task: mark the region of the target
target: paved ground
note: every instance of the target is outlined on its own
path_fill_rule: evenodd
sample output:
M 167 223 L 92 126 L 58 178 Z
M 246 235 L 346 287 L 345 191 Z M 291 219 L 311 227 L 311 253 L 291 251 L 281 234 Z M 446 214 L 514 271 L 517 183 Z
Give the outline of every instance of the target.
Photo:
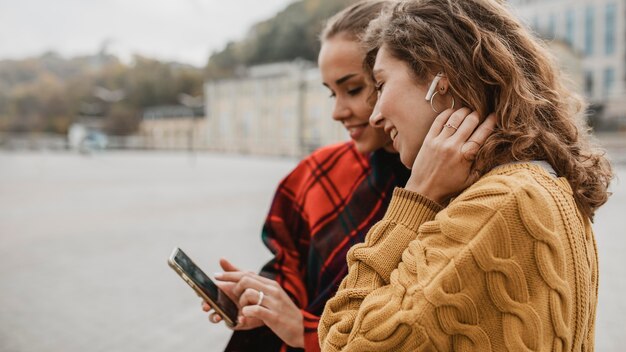
M 292 168 L 296 161 L 280 159 L 254 159 L 239 157 L 201 156 L 191 160 L 187 154 L 106 153 L 89 157 L 72 154 L 0 154 L 0 351 L 40 352 L 47 351 L 216 351 L 222 348 L 230 332 L 225 327 L 209 324 L 195 295 L 165 263 L 175 245 L 181 247 L 211 274 L 219 269 L 217 261 L 220 256 L 228 257 L 243 267 L 256 271 L 270 256 L 259 240 L 259 231 L 273 191 L 280 178 Z
M 276 183 L 296 162 L 288 159 L 228 157 L 205 154 L 194 158 L 182 153 L 106 153 L 89 156 L 72 154 L 18 153 L 0 153 L 0 352 L 61 352 L 200 351 L 220 351 L 229 335 L 227 328 L 208 323 L 196 296 L 166 265 L 166 259 L 175 245 L 181 246 L 210 273 L 218 271 L 217 260 L 220 256 L 228 257 L 245 268 L 255 270 L 270 257 L 259 241 L 259 230 Z M 626 292 L 626 186 L 623 182 L 614 186 L 615 195 L 598 215 L 595 227 L 601 258 L 601 284 L 597 334 L 597 351 L 621 351 L 626 343 L 626 301 L 622 297 Z M 626 167 L 619 167 L 621 179 L 626 178 Z

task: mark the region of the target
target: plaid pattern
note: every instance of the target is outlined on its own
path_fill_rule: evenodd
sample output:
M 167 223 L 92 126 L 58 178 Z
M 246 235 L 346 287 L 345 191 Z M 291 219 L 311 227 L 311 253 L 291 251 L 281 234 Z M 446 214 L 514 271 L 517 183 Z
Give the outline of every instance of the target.
M 285 290 L 302 310 L 304 319 L 306 351 L 319 351 L 317 332 L 318 323 L 325 304 L 335 293 L 341 281 L 347 274 L 346 253 L 354 244 L 362 242 L 370 227 L 382 218 L 396 186 L 404 186 L 410 172 L 401 164 L 398 155 L 379 150 L 368 157 L 358 153 L 353 143 L 347 142 L 319 149 L 301 162 L 279 185 L 263 228 L 262 239 L 274 255 L 273 259 L 262 268 L 261 275 L 275 279 Z M 225 351 L 293 351 L 302 350 L 287 347 L 267 327 L 248 331 L 235 332 Z

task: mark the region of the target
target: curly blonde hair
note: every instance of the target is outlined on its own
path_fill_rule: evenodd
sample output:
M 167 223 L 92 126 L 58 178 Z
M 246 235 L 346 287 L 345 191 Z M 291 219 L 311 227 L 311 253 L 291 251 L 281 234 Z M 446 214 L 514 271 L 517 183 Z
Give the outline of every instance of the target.
M 474 171 L 482 175 L 496 166 L 515 161 L 545 160 L 553 166 L 559 175 L 565 177 L 572 187 L 575 199 L 581 211 L 591 219 L 596 209 L 608 200 L 607 188 L 613 176 L 611 167 L 604 153 L 592 145 L 588 129 L 584 123 L 585 104 L 582 99 L 563 85 L 560 73 L 543 43 L 536 39 L 510 12 L 499 0 L 416 0 L 399 2 L 370 24 L 364 39 L 366 52 L 365 69 L 371 72 L 377 51 L 383 45 L 396 58 L 407 63 L 418 82 L 422 83 L 440 71 L 446 73 L 453 94 L 462 104 L 475 110 L 483 117 L 494 111 L 498 118 L 497 128 L 481 148 L 473 165 Z

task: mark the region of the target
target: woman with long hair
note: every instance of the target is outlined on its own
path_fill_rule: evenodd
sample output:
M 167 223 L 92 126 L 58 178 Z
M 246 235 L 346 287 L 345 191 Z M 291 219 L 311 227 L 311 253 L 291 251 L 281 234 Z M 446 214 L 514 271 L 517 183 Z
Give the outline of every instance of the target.
M 593 147 L 583 122 L 584 102 L 562 84 L 562 77 L 543 45 L 513 16 L 502 0 L 416 0 L 397 3 L 370 25 L 365 40 L 368 52 L 366 62 L 373 75 L 380 96 L 371 123 L 387 131 L 411 175 L 404 188 L 396 189 L 385 217 L 371 229 L 363 243 L 355 245 L 348 253 L 349 272 L 334 298 L 328 301 L 318 328 L 323 351 L 516 351 L 520 350 L 593 351 L 598 281 L 597 253 L 591 222 L 596 209 L 607 201 L 612 171 L 604 154 Z
M 225 272 L 216 278 L 222 280 L 222 286 L 240 306 L 240 319 L 225 351 L 280 351 L 301 348 L 307 351 L 319 350 L 317 331 L 319 318 L 327 300 L 333 296 L 341 280 L 347 274 L 346 253 L 353 244 L 361 242 L 372 225 L 382 218 L 394 188 L 405 183 L 409 174 L 384 131 L 369 125 L 369 119 L 376 99 L 373 83 L 362 65 L 365 55 L 359 40 L 371 20 L 377 17 L 387 1 L 376 0 L 359 2 L 346 8 L 328 21 L 321 35 L 321 48 L 318 61 L 323 83 L 327 87 L 334 102 L 332 118 L 343 125 L 349 134 L 351 141 L 321 148 L 303 160 L 279 185 L 263 228 L 262 239 L 275 257 L 263 267 L 260 274 L 241 271 L 224 259 L 220 262 Z M 212 313 L 211 320 L 218 323 L 222 318 Z M 210 312 L 210 308 L 205 302 L 202 309 Z

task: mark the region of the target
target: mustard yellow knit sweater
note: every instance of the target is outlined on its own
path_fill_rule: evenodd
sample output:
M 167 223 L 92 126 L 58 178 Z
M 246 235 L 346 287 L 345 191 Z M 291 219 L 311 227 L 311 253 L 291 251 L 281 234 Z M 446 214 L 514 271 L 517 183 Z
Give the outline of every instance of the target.
M 575 204 L 570 186 L 565 179 L 553 177 L 534 164 L 508 164 L 493 170 L 457 197 L 444 209 L 418 194 L 397 188 L 385 217 L 370 230 L 364 243 L 356 245 L 348 252 L 349 274 L 342 282 L 336 296 L 327 303 L 319 325 L 319 338 L 324 351 L 593 351 L 598 278 L 596 245 L 589 220 L 581 215 Z

